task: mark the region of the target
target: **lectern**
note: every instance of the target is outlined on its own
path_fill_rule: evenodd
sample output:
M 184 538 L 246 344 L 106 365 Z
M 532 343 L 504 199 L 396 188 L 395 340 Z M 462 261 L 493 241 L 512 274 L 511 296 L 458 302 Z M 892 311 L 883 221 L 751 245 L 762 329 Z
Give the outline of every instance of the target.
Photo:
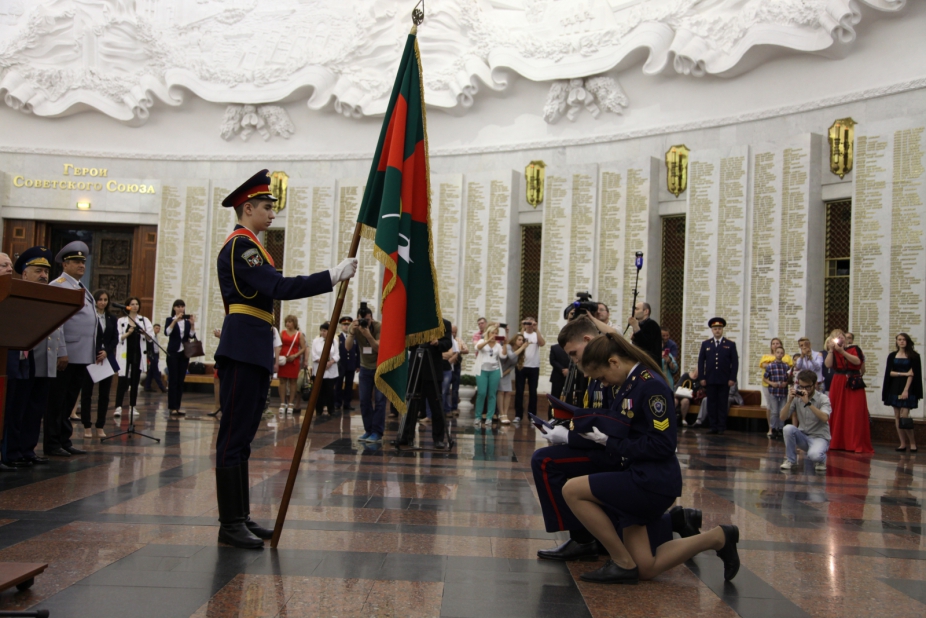
M 83 290 L 71 290 L 14 279 L 11 274 L 0 277 L 0 347 L 0 428 L 3 427 L 6 394 L 7 350 L 30 350 L 81 309 L 85 300 Z M 48 564 L 34 563 L 0 563 L 0 591 L 14 585 L 22 590 L 31 586 L 35 576 L 45 570 Z

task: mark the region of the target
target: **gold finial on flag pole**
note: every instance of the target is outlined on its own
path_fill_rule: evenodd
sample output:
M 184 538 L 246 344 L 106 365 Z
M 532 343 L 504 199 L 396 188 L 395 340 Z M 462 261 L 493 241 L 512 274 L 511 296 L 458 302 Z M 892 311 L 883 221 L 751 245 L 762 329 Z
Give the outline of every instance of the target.
M 416 26 L 420 25 L 424 19 L 424 0 L 419 0 L 412 12 L 411 16 L 414 24 Z M 418 7 L 422 7 L 419 9 Z

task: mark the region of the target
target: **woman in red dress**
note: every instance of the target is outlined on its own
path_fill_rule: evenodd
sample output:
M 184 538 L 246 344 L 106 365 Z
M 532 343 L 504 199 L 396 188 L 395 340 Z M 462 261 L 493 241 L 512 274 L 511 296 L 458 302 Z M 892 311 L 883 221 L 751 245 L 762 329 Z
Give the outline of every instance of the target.
M 279 414 L 293 414 L 296 398 L 297 390 L 296 386 L 303 359 L 306 355 L 307 346 L 304 334 L 299 331 L 298 318 L 293 315 L 289 315 L 284 318 L 284 328 L 280 333 L 282 344 L 280 351 L 280 365 L 278 369 L 279 391 L 281 403 Z
M 834 370 L 834 375 L 829 393 L 832 409 L 830 424 L 831 436 L 830 450 L 842 450 L 859 453 L 873 453 L 870 435 L 870 429 L 866 389 L 850 387 L 862 379 L 859 369 L 865 359 L 861 349 L 855 345 L 849 345 L 844 348 L 846 336 L 844 332 L 837 329 L 830 334 L 825 346 L 828 352 L 825 361 L 825 366 Z

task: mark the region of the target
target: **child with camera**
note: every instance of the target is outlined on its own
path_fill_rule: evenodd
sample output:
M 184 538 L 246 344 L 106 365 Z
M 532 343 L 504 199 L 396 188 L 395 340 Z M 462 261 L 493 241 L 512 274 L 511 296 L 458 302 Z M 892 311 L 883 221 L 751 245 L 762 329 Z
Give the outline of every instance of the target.
M 817 472 L 826 472 L 826 456 L 831 439 L 829 420 L 832 411 L 829 397 L 817 390 L 817 377 L 815 371 L 803 370 L 798 374 L 795 386 L 789 390 L 788 401 L 779 414 L 781 422 L 793 415 L 797 423 L 785 426 L 783 431 L 786 450 L 786 459 L 779 468 L 786 471 L 797 465 L 797 449 L 807 452 L 807 459 L 814 463 L 814 467 Z

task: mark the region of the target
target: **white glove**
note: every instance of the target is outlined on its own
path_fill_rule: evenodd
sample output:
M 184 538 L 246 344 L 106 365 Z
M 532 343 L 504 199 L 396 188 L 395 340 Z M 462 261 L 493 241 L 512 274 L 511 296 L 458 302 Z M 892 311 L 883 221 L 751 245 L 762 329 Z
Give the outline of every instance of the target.
M 356 273 L 358 266 L 358 258 L 347 258 L 337 265 L 336 267 L 329 269 L 332 286 L 341 281 L 349 279 Z
M 602 432 L 596 427 L 593 427 L 592 432 L 585 433 L 580 435 L 585 438 L 589 440 L 597 443 L 603 446 L 606 446 L 608 438 L 608 436 Z
M 545 439 L 552 445 L 567 444 L 569 431 L 564 425 L 556 425 L 552 430 L 548 430 L 546 434 L 542 434 Z

